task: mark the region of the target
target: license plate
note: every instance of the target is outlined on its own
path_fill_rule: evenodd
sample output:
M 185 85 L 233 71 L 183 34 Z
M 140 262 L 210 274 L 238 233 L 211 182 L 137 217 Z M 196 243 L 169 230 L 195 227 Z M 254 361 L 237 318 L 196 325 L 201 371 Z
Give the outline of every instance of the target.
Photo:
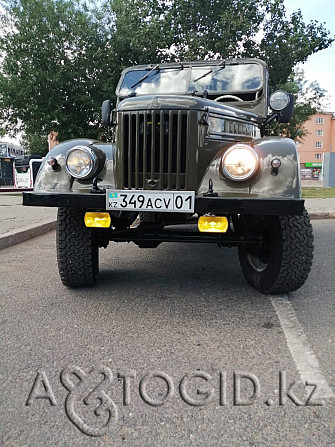
M 111 210 L 138 211 L 172 212 L 194 213 L 195 199 L 195 191 L 139 191 L 115 190 L 107 190 L 106 195 L 106 209 Z

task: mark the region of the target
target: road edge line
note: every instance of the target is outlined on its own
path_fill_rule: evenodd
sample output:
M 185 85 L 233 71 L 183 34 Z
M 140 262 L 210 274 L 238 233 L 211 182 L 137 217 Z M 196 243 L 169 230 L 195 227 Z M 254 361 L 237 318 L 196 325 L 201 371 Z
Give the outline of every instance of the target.
M 321 370 L 319 362 L 313 350 L 308 341 L 303 328 L 297 317 L 292 304 L 287 294 L 270 297 L 272 304 L 279 319 L 281 326 L 286 338 L 287 344 L 304 385 L 307 382 L 316 384 L 318 387 L 317 394 L 319 398 L 335 398 L 335 394 L 329 385 Z

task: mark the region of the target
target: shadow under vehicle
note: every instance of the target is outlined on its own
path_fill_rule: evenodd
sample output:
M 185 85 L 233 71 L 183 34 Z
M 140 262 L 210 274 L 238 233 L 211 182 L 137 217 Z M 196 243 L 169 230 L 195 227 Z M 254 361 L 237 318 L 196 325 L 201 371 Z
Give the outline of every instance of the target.
M 271 121 L 289 122 L 293 109 L 293 97 L 282 90 L 269 95 L 267 67 L 264 62 L 254 59 L 234 59 L 229 60 L 162 64 L 131 67 L 123 71 L 116 89 L 117 101 L 114 108 L 108 99 L 102 104 L 102 124 L 110 128 L 110 142 L 104 143 L 83 138 L 60 143 L 46 157 L 39 172 L 33 193 L 24 193 L 24 205 L 58 206 L 57 248 L 59 271 L 64 284 L 71 287 L 91 285 L 97 281 L 99 269 L 98 260 L 99 247 L 107 247 L 109 242 L 133 242 L 143 248 L 153 248 L 164 242 L 216 243 L 220 246 L 237 247 L 242 270 L 248 282 L 262 293 L 287 293 L 304 285 L 310 270 L 313 256 L 313 230 L 301 196 L 298 154 L 294 142 L 288 138 L 266 137 L 266 130 Z

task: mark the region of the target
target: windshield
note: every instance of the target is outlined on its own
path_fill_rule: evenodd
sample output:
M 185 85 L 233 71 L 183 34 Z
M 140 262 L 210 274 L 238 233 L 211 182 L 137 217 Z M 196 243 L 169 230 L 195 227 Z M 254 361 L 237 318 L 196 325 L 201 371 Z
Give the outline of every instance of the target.
M 157 68 L 145 70 L 134 70 L 126 72 L 121 84 L 118 94 L 123 97 L 131 95 L 160 94 L 201 94 L 206 90 L 210 93 L 212 92 L 224 94 L 229 93 L 246 92 L 254 92 L 262 88 L 263 82 L 263 73 L 262 66 L 256 63 L 238 63 L 229 65 L 227 62 L 225 65 L 210 65 L 190 67 L 166 68 Z
M 215 68 L 210 74 L 208 71 L 208 67 L 197 67 L 192 69 L 192 79 L 190 83 L 190 90 L 203 91 L 205 90 L 219 92 L 243 92 L 254 91 L 260 89 L 262 85 L 262 74 L 261 67 L 257 64 L 244 64 L 242 65 L 226 65 L 224 68 L 220 67 Z
M 157 69 L 151 72 L 151 73 L 146 70 L 135 70 L 127 73 L 124 78 L 121 86 L 119 96 L 128 96 L 131 94 L 140 94 L 138 95 L 157 93 L 167 94 L 172 93 L 177 93 L 184 94 L 187 90 L 189 73 L 189 69 L 176 68 L 172 69 Z M 141 83 L 139 81 L 143 78 Z

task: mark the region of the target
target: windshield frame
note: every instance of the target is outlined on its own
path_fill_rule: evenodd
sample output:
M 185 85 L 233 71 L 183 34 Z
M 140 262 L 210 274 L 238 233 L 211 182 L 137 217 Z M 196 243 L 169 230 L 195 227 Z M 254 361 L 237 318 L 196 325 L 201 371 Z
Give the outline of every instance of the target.
M 236 59 L 203 61 L 199 61 L 183 63 L 168 63 L 159 65 L 159 72 L 163 72 L 164 70 L 179 69 L 179 70 L 188 69 L 187 86 L 187 91 L 161 92 L 140 93 L 136 92 L 132 92 L 128 95 L 120 94 L 122 85 L 125 77 L 129 72 L 138 71 L 144 71 L 158 73 L 154 70 L 157 64 L 146 65 L 129 67 L 123 71 L 116 88 L 116 94 L 118 98 L 126 98 L 134 96 L 138 97 L 154 95 L 191 95 L 202 96 L 205 89 L 197 91 L 196 89 L 189 90 L 193 81 L 199 76 L 195 76 L 195 72 L 200 68 L 207 68 L 209 73 L 211 69 L 214 74 L 216 70 L 220 71 L 231 66 L 242 65 L 255 64 L 259 66 L 261 79 L 259 88 L 247 90 L 207 90 L 212 95 L 236 93 L 255 93 L 262 90 L 266 82 L 266 65 L 262 60 L 256 59 L 244 59 Z M 193 86 L 197 83 L 195 82 Z

